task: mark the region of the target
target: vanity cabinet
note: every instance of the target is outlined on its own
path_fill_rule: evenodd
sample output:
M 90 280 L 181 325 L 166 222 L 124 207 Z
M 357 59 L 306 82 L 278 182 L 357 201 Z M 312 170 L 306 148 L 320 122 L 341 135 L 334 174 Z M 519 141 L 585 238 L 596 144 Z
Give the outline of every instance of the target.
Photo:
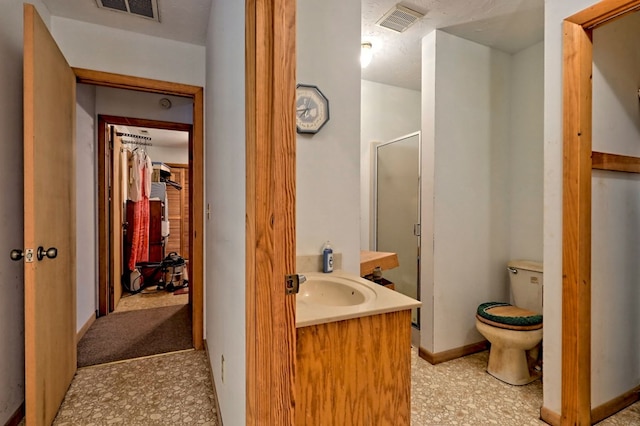
M 398 311 L 297 328 L 296 400 L 295 419 L 297 425 L 410 425 L 411 357 L 411 309 Z

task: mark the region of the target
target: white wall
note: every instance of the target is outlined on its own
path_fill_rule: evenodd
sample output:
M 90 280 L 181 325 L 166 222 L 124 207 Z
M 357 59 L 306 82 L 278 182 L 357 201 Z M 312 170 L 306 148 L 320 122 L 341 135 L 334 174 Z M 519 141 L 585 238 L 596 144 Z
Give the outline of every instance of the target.
M 422 124 L 423 134 L 423 162 L 424 166 L 422 194 L 423 238 L 422 269 L 423 303 L 421 323 L 421 346 L 432 352 L 440 352 L 483 340 L 476 330 L 473 314 L 480 303 L 490 300 L 505 300 L 508 296 L 506 265 L 509 255 L 509 216 L 508 195 L 509 185 L 509 92 L 511 76 L 509 55 L 437 30 L 423 38 Z M 433 176 L 429 183 L 429 167 Z
M 510 240 L 509 251 L 509 259 L 543 260 L 543 123 L 544 101 L 543 95 L 544 51 L 544 44 L 541 42 L 513 55 L 511 60 L 512 78 L 510 94 L 509 171 Z
M 610 172 L 593 172 L 592 243 L 592 407 L 606 402 L 640 385 L 640 289 L 638 282 L 640 271 L 640 175 Z M 640 14 L 635 13 L 594 30 L 593 37 L 593 150 L 640 157 L 640 106 L 637 93 L 640 83 L 640 58 L 637 47 L 640 36 Z
M 3 243 L 4 251 L 0 259 L 0 304 L 0 322 L 5 325 L 0 329 L 0 424 L 4 424 L 24 402 L 24 310 L 23 263 L 10 261 L 8 253 L 12 248 L 23 249 L 23 136 L 22 91 L 23 41 L 23 1 L 0 0 L 0 59 L 0 91 L 2 98 L 0 105 L 0 129 L 2 129 L 3 141 L 0 145 L 0 177 L 4 183 L 4 187 L 0 194 L 0 239 Z M 44 22 L 49 26 L 50 18 L 49 13 L 39 0 L 29 2 L 35 5 Z
M 377 142 L 386 142 L 417 131 L 421 129 L 421 92 L 365 80 L 361 80 L 361 95 L 360 166 L 360 221 L 360 247 L 365 250 L 374 248 L 372 216 L 374 207 L 373 202 L 373 181 L 374 177 L 372 173 L 373 145 Z
M 297 141 L 296 242 L 298 255 L 320 254 L 322 246 L 326 240 L 330 240 L 335 251 L 343 254 L 343 270 L 359 274 L 360 226 L 360 74 L 359 56 L 360 52 L 360 3 L 331 0 L 320 2 L 309 0 L 299 0 L 297 9 L 297 83 L 316 84 L 330 101 L 330 120 L 317 135 L 298 135 Z
M 87 85 L 78 85 L 76 92 L 77 103 L 76 108 L 76 225 L 76 267 L 77 293 L 76 302 L 77 306 L 76 313 L 77 330 L 81 329 L 90 318 L 95 316 L 97 305 L 97 256 L 97 215 L 88 213 L 92 207 L 95 211 L 97 203 L 96 166 L 96 118 L 95 111 L 96 91 L 95 86 Z
M 54 16 L 50 19 L 52 23 L 52 32 L 67 60 L 72 66 L 77 67 L 194 85 L 204 86 L 205 67 L 204 69 L 205 54 L 204 47 L 107 27 L 61 17 Z
M 182 123 L 191 124 L 193 121 L 193 102 L 191 98 L 174 96 L 106 87 L 96 87 L 96 114 L 111 115 L 125 117 Z M 168 98 L 171 102 L 173 106 L 169 109 L 165 109 L 159 105 L 160 98 Z
M 244 2 L 216 2 L 212 4 L 207 37 L 206 58 L 206 148 L 205 175 L 206 187 L 205 200 L 211 207 L 211 218 L 206 220 L 206 274 L 205 301 L 206 311 L 205 326 L 211 366 L 220 406 L 222 420 L 228 425 L 242 425 L 246 424 L 245 317 L 245 169 L 245 60 L 244 53 L 245 27 Z M 223 382 L 221 372 L 221 356 L 225 357 L 225 376 Z
M 638 314 L 637 259 L 639 239 L 636 232 L 638 219 L 638 178 L 634 175 L 595 172 L 593 180 L 592 249 L 592 406 L 601 404 L 637 385 L 640 381 L 638 353 Z M 562 20 L 598 2 L 591 0 L 552 0 L 545 3 L 545 29 L 544 196 L 544 270 L 545 277 L 544 308 L 544 407 L 560 413 L 561 392 L 562 231 Z M 635 22 L 615 21 L 594 31 L 593 106 L 593 149 L 636 156 L 640 155 L 638 144 L 640 129 L 637 92 L 639 86 L 637 49 L 632 41 L 638 37 L 638 20 L 635 16 Z
M 152 146 L 147 148 L 147 153 L 151 158 L 153 162 L 159 162 L 179 164 L 188 164 L 189 159 L 188 156 L 188 147 L 170 147 Z

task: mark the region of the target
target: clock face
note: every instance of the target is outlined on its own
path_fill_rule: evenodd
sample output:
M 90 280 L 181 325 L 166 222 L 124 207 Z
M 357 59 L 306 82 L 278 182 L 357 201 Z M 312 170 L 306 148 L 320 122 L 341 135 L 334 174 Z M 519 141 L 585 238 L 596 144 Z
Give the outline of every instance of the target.
M 296 89 L 296 121 L 298 133 L 317 133 L 329 119 L 329 105 L 328 100 L 316 86 L 299 84 Z

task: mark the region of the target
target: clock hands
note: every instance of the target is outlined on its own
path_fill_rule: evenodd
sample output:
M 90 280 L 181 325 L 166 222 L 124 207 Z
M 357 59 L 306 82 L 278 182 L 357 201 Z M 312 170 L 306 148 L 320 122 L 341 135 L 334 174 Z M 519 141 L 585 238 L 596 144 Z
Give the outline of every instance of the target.
M 311 99 L 312 98 L 304 98 L 302 107 L 296 109 L 296 112 L 298 112 L 300 117 L 302 118 L 302 117 L 306 118 L 310 115 L 309 111 L 313 108 L 310 107 Z

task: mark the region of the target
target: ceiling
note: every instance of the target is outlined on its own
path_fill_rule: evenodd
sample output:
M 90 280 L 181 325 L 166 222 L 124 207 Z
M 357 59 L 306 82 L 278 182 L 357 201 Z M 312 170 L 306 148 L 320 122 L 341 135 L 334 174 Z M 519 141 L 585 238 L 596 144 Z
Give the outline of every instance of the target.
M 421 39 L 435 28 L 512 54 L 543 40 L 544 0 L 362 0 L 361 29 L 362 41 L 372 42 L 373 59 L 370 65 L 362 71 L 362 78 L 383 83 L 420 91 L 421 71 Z M 212 0 L 158 0 L 160 23 L 150 20 L 98 8 L 95 0 L 42 0 L 52 15 L 64 17 L 135 32 L 205 46 L 208 21 Z M 399 33 L 374 25 L 397 2 L 426 15 L 403 33 Z
M 436 28 L 457 36 L 510 53 L 516 52 L 543 40 L 544 28 L 544 0 L 411 0 L 407 1 L 391 0 L 362 0 L 362 42 L 372 42 L 373 59 L 370 65 L 361 71 L 363 79 L 384 83 L 416 90 L 420 90 L 421 74 L 421 39 Z M 376 25 L 378 20 L 397 3 L 426 15 L 401 34 Z

